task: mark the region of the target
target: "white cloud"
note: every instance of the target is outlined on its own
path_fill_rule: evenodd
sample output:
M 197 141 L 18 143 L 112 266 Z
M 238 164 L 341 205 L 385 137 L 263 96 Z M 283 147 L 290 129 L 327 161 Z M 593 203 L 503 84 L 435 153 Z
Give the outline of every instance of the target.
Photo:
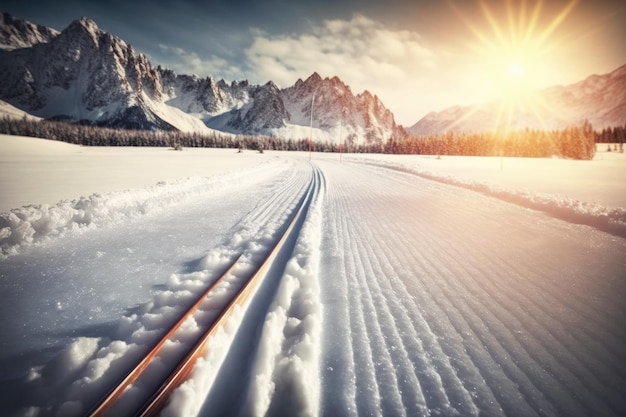
M 257 82 L 272 80 L 282 88 L 291 85 L 299 78 L 306 78 L 315 71 L 324 76 L 338 76 L 351 87 L 355 93 L 367 90 L 379 95 L 383 102 L 397 114 L 400 107 L 407 109 L 406 118 L 418 118 L 419 110 L 414 111 L 414 116 L 408 116 L 411 111 L 408 91 L 424 84 L 424 79 L 429 78 L 437 67 L 438 59 L 437 53 L 429 47 L 418 33 L 406 30 L 395 30 L 387 28 L 380 23 L 361 15 L 355 15 L 349 20 L 328 20 L 306 33 L 295 35 L 271 35 L 257 30 L 252 32 L 253 42 L 246 52 L 249 67 L 258 77 Z
M 189 74 L 195 74 L 199 76 L 212 76 L 229 80 L 239 79 L 243 78 L 243 74 L 239 67 L 234 66 L 229 62 L 224 59 L 214 55 L 207 57 L 201 57 L 198 53 L 188 51 L 182 48 L 159 44 L 160 55 L 158 61 L 165 67 L 172 69 L 178 73 Z

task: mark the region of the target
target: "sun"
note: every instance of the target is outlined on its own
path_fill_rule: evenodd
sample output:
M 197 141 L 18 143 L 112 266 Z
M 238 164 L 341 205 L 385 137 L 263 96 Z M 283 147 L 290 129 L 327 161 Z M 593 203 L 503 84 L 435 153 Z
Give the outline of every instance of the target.
M 515 80 L 519 80 L 523 78 L 525 74 L 526 70 L 525 65 L 521 63 L 517 62 L 513 62 L 509 64 L 507 73 L 510 79 L 514 81 Z
M 532 112 L 540 119 L 551 110 L 543 103 L 537 101 L 535 91 L 545 86 L 544 76 L 552 70 L 545 67 L 549 57 L 558 46 L 559 40 L 555 38 L 555 32 L 564 22 L 579 0 L 571 0 L 558 10 L 546 6 L 547 2 L 543 0 L 530 0 L 495 2 L 487 3 L 487 0 L 476 0 L 478 14 L 470 18 L 459 10 L 454 9 L 475 37 L 467 44 L 471 53 L 471 59 L 482 71 L 477 73 L 483 79 L 477 79 L 475 83 L 485 86 L 485 96 L 494 97 L 502 103 L 499 114 L 494 116 L 498 125 L 505 125 L 514 119 L 513 114 L 520 111 Z

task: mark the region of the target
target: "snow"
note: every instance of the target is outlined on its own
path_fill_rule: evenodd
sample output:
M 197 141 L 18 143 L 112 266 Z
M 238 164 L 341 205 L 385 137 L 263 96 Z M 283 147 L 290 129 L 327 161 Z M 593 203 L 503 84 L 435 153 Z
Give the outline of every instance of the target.
M 278 152 L 254 153 L 212 149 L 88 148 L 37 139 L 0 136 L 2 214 L 3 258 L 0 262 L 0 315 L 5 319 L 0 331 L 0 407 L 12 416 L 84 415 L 225 268 L 242 255 L 220 290 L 202 302 L 201 312 L 185 322 L 163 353 L 123 397 L 111 415 L 128 415 L 131 404 L 140 404 L 199 333 L 203 332 L 248 273 L 263 259 L 303 200 L 302 216 L 294 225 L 251 299 L 230 315 L 227 325 L 210 338 L 207 354 L 196 365 L 191 378 L 175 391 L 163 415 L 317 416 L 400 415 L 492 415 L 617 416 L 626 413 L 624 352 L 626 243 L 619 230 L 626 204 L 621 181 L 626 173 L 626 154 L 605 152 L 601 146 L 594 161 L 537 159 L 354 155 L 317 154 Z M 608 216 L 618 228 L 605 233 L 601 222 L 572 222 L 570 209 L 595 219 Z M 528 208 L 529 201 L 548 205 Z
M 224 133 L 207 127 L 203 121 L 196 115 L 187 113 L 174 106 L 150 100 L 148 96 L 144 94 L 143 99 L 150 104 L 150 109 L 152 109 L 157 116 L 183 132 L 193 132 L 210 133 L 212 132 L 222 134 Z
M 35 113 L 40 117 L 49 118 L 60 115 L 72 115 L 78 119 L 97 120 L 106 120 L 123 111 L 131 105 L 136 105 L 136 99 L 129 103 L 113 102 L 105 106 L 100 106 L 92 110 L 87 110 L 79 100 L 83 91 L 88 90 L 87 80 L 81 77 L 76 81 L 72 82 L 67 90 L 58 86 L 49 88 L 46 93 L 46 105 Z M 215 132 L 204 124 L 202 120 L 173 106 L 153 100 L 147 94 L 142 94 L 142 99 L 154 114 L 181 131 L 206 133 Z
M 386 155 L 368 155 L 366 159 L 383 161 L 405 167 L 414 169 L 443 178 L 478 182 L 511 190 L 527 190 L 531 192 L 572 198 L 580 201 L 598 204 L 610 207 L 626 207 L 626 193 L 622 192 L 624 188 L 623 179 L 626 174 L 626 154 L 615 152 L 606 152 L 607 144 L 598 144 L 596 157 L 590 161 L 582 161 L 552 158 L 515 158 L 444 156 L 437 158 L 432 156 Z
M 31 120 L 39 120 L 40 118 L 33 116 L 26 112 L 17 108 L 14 106 L 0 99 L 0 117 L 21 118 L 25 117 Z
M 316 127 L 314 122 L 312 130 L 309 124 L 304 124 L 300 125 L 292 123 L 285 123 L 285 127 L 279 128 L 267 129 L 270 135 L 282 138 L 295 140 L 308 139 L 312 136 L 314 142 L 337 144 L 341 141 L 345 147 L 346 139 L 350 134 L 354 134 L 358 137 L 365 137 L 366 130 L 361 125 L 353 126 L 341 126 L 339 123 L 334 127 L 323 129 Z
M 594 161 L 578 161 L 558 159 L 505 158 L 481 157 L 446 157 L 443 163 L 440 157 L 381 157 L 351 158 L 361 164 L 371 164 L 402 171 L 410 172 L 427 179 L 457 186 L 475 191 L 529 208 L 549 213 L 555 217 L 575 223 L 590 225 L 607 232 L 626 237 L 626 195 L 619 190 L 624 187 L 621 183 L 624 173 L 624 153 L 606 152 L 597 156 Z
M 338 129 L 333 129 L 323 130 L 317 127 L 313 126 L 313 128 L 308 124 L 301 125 L 290 123 L 285 123 L 285 127 L 269 129 L 268 128 L 270 135 L 282 138 L 295 140 L 308 139 L 312 136 L 312 140 L 318 142 L 328 142 L 332 143 L 338 141 L 339 135 Z
M 84 196 L 144 187 L 154 185 L 159 181 L 183 179 L 189 177 L 208 176 L 251 167 L 262 162 L 252 151 L 232 156 L 238 150 L 226 149 L 205 149 L 187 148 L 178 153 L 167 148 L 131 148 L 89 147 L 76 146 L 60 142 L 34 138 L 0 135 L 0 212 L 28 205 L 51 204 Z

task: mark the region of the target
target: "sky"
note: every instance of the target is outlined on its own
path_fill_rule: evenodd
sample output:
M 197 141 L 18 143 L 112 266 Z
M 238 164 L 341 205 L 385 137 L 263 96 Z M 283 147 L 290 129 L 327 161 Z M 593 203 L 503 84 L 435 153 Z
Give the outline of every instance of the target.
M 86 0 L 82 1 L 0 0 L 1 10 L 32 22 L 62 30 L 72 21 L 84 16 L 93 19 L 99 27 L 119 37 L 150 58 L 151 62 L 183 73 L 263 84 L 271 80 L 283 89 L 317 71 L 323 77 L 339 76 L 356 94 L 366 90 L 377 95 L 402 125 L 411 126 L 428 113 L 452 106 L 487 102 L 550 86 L 571 84 L 594 74 L 608 73 L 626 63 L 626 2 L 614 0 L 336 0 L 203 0 L 179 0 L 175 2 L 136 0 Z

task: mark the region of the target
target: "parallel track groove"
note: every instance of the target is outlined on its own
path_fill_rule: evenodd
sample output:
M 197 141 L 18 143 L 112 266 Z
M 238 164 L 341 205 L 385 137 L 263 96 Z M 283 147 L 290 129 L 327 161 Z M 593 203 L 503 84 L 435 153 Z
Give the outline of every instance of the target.
M 280 238 L 270 249 L 264 259 L 256 269 L 250 273 L 244 282 L 210 326 L 206 329 L 193 346 L 154 393 L 134 415 L 144 417 L 158 415 L 166 404 L 169 394 L 189 377 L 197 360 L 205 355 L 209 347 L 211 338 L 221 329 L 225 327 L 229 318 L 237 309 L 245 306 L 261 283 L 265 273 L 269 269 L 281 248 L 292 232 L 302 214 L 308 209 L 317 189 L 320 176 L 314 172 L 312 180 L 304 194 L 298 202 Z M 123 395 L 126 390 L 145 372 L 152 360 L 159 356 L 166 344 L 182 326 L 185 321 L 194 315 L 198 311 L 200 306 L 233 271 L 245 253 L 239 253 L 217 279 L 208 287 L 148 353 L 141 360 L 87 415 L 91 417 L 101 417 L 106 415 Z

